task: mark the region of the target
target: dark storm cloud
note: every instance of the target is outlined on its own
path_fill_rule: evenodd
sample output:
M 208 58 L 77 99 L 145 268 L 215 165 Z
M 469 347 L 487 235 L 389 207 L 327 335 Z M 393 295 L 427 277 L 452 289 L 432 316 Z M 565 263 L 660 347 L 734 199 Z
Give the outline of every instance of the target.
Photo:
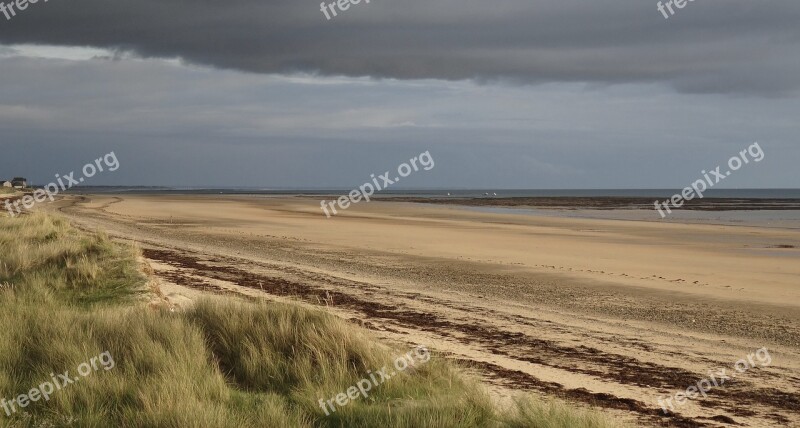
M 92 185 L 245 186 L 348 189 L 428 149 L 437 162 L 434 171 L 409 177 L 402 186 L 450 188 L 682 188 L 703 169 L 711 168 L 758 140 L 767 156 L 757 167 L 743 169 L 723 184 L 732 187 L 800 187 L 797 113 L 800 109 L 800 98 L 735 97 L 677 94 L 655 85 L 621 85 L 588 89 L 582 84 L 550 84 L 531 86 L 477 85 L 472 82 L 414 81 L 267 75 L 184 66 L 161 60 L 67 60 L 17 55 L 0 59 L 0 75 L 14 82 L 0 86 L 0 177 L 24 176 L 36 183 L 45 183 L 113 150 L 119 158 L 120 170 L 93 178 Z
M 656 0 L 561 0 L 546 2 L 526 0 L 477 1 L 473 0 L 374 0 L 356 5 L 327 22 L 316 0 L 267 1 L 171 0 L 51 0 L 46 3 L 40 0 L 8 21 L 0 14 L 0 44 L 29 43 L 90 46 L 133 51 L 142 56 L 179 57 L 189 62 L 260 73 L 304 72 L 409 79 L 418 78 L 500 80 L 523 83 L 588 82 L 603 84 L 642 82 L 668 83 L 681 92 L 754 94 L 777 96 L 793 95 L 800 86 L 800 3 L 795 0 L 695 0 L 666 21 L 656 8 Z

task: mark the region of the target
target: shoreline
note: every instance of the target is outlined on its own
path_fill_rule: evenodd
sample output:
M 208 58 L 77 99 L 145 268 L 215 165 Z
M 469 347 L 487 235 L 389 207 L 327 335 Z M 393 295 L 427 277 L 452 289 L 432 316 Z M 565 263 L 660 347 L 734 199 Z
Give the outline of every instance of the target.
M 375 200 L 446 205 L 505 207 L 540 208 L 570 210 L 581 209 L 604 210 L 653 210 L 656 199 L 652 199 L 640 197 L 574 197 L 570 196 L 548 197 L 493 197 L 471 198 L 428 198 L 393 196 L 391 197 L 374 197 Z M 673 211 L 689 210 L 706 211 L 750 211 L 773 210 L 800 210 L 800 198 L 729 198 L 709 197 L 687 201 L 682 208 L 673 208 Z
M 233 293 L 314 304 L 394 341 L 422 343 L 472 367 L 497 396 L 505 398 L 522 391 L 569 398 L 573 402 L 597 406 L 624 420 L 635 420 L 644 425 L 685 422 L 689 427 L 720 415 L 750 426 L 768 426 L 779 420 L 797 422 L 800 387 L 784 379 L 800 378 L 800 293 L 795 283 L 800 271 L 798 248 L 775 248 L 781 245 L 800 247 L 800 231 L 747 227 L 496 214 L 429 204 L 392 203 L 366 204 L 330 220 L 319 214 L 318 200 L 294 197 L 252 197 L 237 195 L 103 195 L 70 196 L 52 206 L 79 223 L 140 244 L 155 272 L 179 298 L 189 292 Z M 683 389 L 702 378 L 709 368 L 725 367 L 755 349 L 767 346 L 777 364 L 718 392 L 712 401 L 691 404 L 669 418 L 659 414 L 657 399 L 666 392 Z M 754 410 L 754 415 L 736 414 L 741 405 Z

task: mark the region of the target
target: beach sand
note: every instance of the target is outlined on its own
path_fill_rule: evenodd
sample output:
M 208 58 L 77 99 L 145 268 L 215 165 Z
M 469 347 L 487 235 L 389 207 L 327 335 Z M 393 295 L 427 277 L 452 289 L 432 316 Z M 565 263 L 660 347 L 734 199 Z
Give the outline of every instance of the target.
M 357 205 L 330 220 L 321 213 L 318 199 L 293 197 L 169 195 L 88 195 L 68 197 L 44 209 L 58 209 L 84 228 L 107 230 L 112 236 L 138 242 L 174 305 L 187 305 L 204 293 L 230 293 L 327 306 L 330 311 L 371 329 L 380 336 L 404 343 L 421 344 L 466 364 L 489 385 L 492 393 L 502 401 L 521 391 L 560 397 L 577 404 L 599 406 L 617 417 L 643 425 L 692 426 L 800 426 L 800 229 L 591 219 L 480 212 L 459 207 L 383 201 Z M 682 391 L 721 368 L 732 374 L 736 362 L 764 346 L 770 351 L 771 365 L 750 369 L 664 416 L 657 399 Z

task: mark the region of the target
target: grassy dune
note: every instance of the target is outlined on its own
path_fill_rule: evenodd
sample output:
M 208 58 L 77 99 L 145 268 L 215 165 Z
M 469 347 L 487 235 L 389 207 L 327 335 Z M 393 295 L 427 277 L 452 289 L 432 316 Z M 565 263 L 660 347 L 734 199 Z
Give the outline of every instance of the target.
M 5 207 L 5 200 L 8 198 L 12 198 L 19 195 L 17 194 L 19 193 L 16 189 L 4 187 L 0 187 L 0 200 L 3 204 L 2 209 L 4 211 L 8 211 Z
M 288 304 L 246 302 L 231 298 L 214 298 L 198 302 L 195 307 L 178 312 L 145 303 L 154 296 L 137 261 L 136 249 L 111 242 L 106 236 L 81 234 L 60 218 L 37 214 L 13 219 L 0 216 L 0 320 L 6 328 L 0 329 L 0 398 L 11 400 L 68 369 L 73 377 L 77 366 L 106 351 L 115 364 L 103 367 L 49 395 L 9 414 L 0 407 L 0 426 L 240 427 L 245 426 L 305 427 L 597 427 L 613 426 L 596 413 L 581 412 L 560 404 L 521 399 L 514 409 L 497 409 L 483 388 L 445 360 L 435 356 L 425 363 L 420 362 L 327 416 L 317 401 L 333 397 L 409 351 L 377 342 L 368 332 L 324 312 Z

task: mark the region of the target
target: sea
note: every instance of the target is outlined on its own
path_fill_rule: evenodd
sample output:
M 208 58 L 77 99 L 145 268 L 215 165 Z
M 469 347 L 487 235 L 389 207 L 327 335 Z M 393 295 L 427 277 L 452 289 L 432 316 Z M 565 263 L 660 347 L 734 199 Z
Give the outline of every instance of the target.
M 520 207 L 468 206 L 446 205 L 450 209 L 458 209 L 483 212 L 522 215 L 619 220 L 711 224 L 734 226 L 750 226 L 800 230 L 800 210 L 753 210 L 707 211 L 677 210 L 662 219 L 655 209 L 555 209 Z M 439 188 L 435 189 L 387 189 L 375 194 L 384 200 L 396 197 L 441 199 L 445 198 L 522 197 L 639 197 L 662 201 L 678 193 L 682 189 L 455 189 Z M 347 194 L 353 189 L 343 188 L 275 188 L 253 187 L 159 187 L 137 186 L 86 186 L 70 190 L 70 193 L 98 194 L 105 193 L 195 195 L 249 195 L 261 197 L 301 195 L 327 197 L 336 197 Z M 800 189 L 710 189 L 705 193 L 704 198 L 796 199 L 800 201 Z
M 388 189 L 375 193 L 380 197 L 461 198 L 484 197 L 488 195 L 494 197 L 628 197 L 667 198 L 681 191 L 681 189 L 456 189 L 438 188 L 436 189 Z M 140 186 L 82 186 L 72 190 L 72 193 L 131 193 L 150 194 L 154 193 L 177 194 L 267 195 L 341 195 L 349 193 L 353 188 L 276 188 L 254 187 L 162 187 Z M 731 198 L 800 199 L 800 189 L 710 189 L 704 193 L 706 198 Z

